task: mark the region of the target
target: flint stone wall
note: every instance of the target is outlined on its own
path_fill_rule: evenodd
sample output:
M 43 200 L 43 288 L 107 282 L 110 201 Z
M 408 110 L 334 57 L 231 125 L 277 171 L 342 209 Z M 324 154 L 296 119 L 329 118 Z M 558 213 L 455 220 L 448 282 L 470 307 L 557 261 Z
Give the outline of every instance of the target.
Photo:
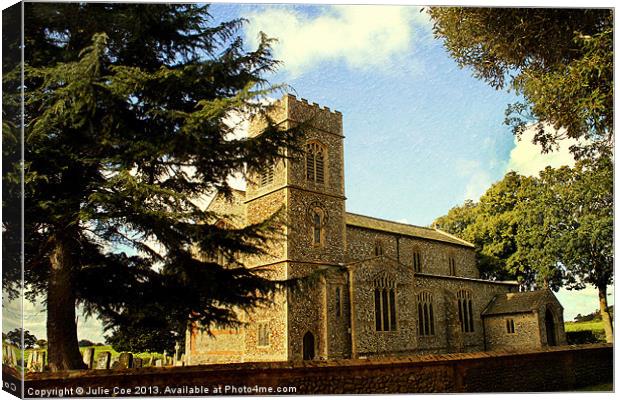
M 379 360 L 348 360 L 321 362 L 250 363 L 242 364 L 160 368 L 149 368 L 112 371 L 72 371 L 30 374 L 26 375 L 26 395 L 29 389 L 44 389 L 80 387 L 84 389 L 100 387 L 116 387 L 157 386 L 161 392 L 166 386 L 175 387 L 199 385 L 212 388 L 221 385 L 277 387 L 296 387 L 296 394 L 318 394 L 353 393 L 362 394 L 385 393 L 411 393 L 510 392 L 566 391 L 603 382 L 611 382 L 613 378 L 613 345 L 586 345 L 577 347 L 570 346 L 553 348 L 545 351 L 517 352 L 495 352 L 435 355 Z

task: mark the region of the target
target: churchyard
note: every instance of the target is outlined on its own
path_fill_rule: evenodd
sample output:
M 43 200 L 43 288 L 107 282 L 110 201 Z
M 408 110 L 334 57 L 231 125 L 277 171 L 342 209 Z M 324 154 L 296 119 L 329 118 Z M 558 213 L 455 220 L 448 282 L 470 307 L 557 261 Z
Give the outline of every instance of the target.
M 174 354 L 151 352 L 134 353 L 126 352 L 118 352 L 108 345 L 94 346 L 80 347 L 80 351 L 84 362 L 89 369 L 115 369 L 170 366 L 181 366 L 185 365 L 185 356 L 178 351 Z M 47 363 L 47 348 L 35 348 L 24 350 L 24 366 L 26 372 L 43 372 Z M 20 351 L 17 347 L 7 343 L 3 343 L 3 363 L 12 366 L 18 370 L 22 370 L 22 365 Z

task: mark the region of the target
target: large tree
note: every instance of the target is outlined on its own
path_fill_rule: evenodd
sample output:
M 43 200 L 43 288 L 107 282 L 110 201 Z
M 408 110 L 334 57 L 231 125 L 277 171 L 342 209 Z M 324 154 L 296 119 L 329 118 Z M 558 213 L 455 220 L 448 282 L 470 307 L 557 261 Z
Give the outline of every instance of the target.
M 272 219 L 236 230 L 216 224 L 220 216 L 204 211 L 194 199 L 205 193 L 230 193 L 226 178 L 234 172 L 259 169 L 283 156 L 281 149 L 293 144 L 294 132 L 283 132 L 271 123 L 260 137 L 235 139 L 229 117 L 239 113 L 254 114 L 267 111 L 261 98 L 277 89 L 266 82 L 264 74 L 274 69 L 269 40 L 263 35 L 257 48 L 247 51 L 238 33 L 243 19 L 214 24 L 206 6 L 169 4 L 25 3 L 25 21 L 24 232 L 26 237 L 24 260 L 27 295 L 31 300 L 45 296 L 49 361 L 51 369 L 83 369 L 76 332 L 76 304 L 102 319 L 108 330 L 131 325 L 160 330 L 162 335 L 185 332 L 187 319 L 208 326 L 213 323 L 236 324 L 239 320 L 233 309 L 246 309 L 267 301 L 279 284 L 239 263 L 238 255 L 259 253 L 276 232 Z M 5 192 L 19 193 L 21 163 L 15 161 L 3 178 Z M 3 235 L 7 241 L 19 240 L 19 218 L 3 220 Z M 218 252 L 225 255 L 227 267 L 197 255 Z M 18 85 L 19 72 L 4 76 L 4 85 Z M 17 275 L 5 280 L 6 291 L 20 286 Z M 9 121 L 6 133 L 18 132 L 18 118 Z M 18 140 L 12 140 L 6 152 L 18 153 Z
M 476 77 L 498 89 L 511 88 L 524 97 L 524 102 L 510 105 L 507 110 L 507 121 L 518 136 L 529 126 L 535 126 L 534 142 L 540 144 L 544 151 L 552 150 L 562 138 L 587 139 L 572 149 L 577 157 L 586 152 L 591 154 L 612 146 L 613 140 L 613 9 L 589 9 L 433 7 L 428 11 L 434 22 L 434 35 L 442 39 L 447 50 L 460 66 L 472 68 Z M 556 130 L 544 129 L 548 123 Z
M 476 245 L 477 263 L 482 277 L 488 279 L 517 279 L 521 284 L 528 286 L 535 285 L 536 277 L 530 265 L 525 263 L 518 252 L 517 240 L 516 236 L 520 225 L 519 205 L 524 188 L 528 183 L 528 178 L 512 172 L 507 174 L 501 181 L 495 183 L 486 191 L 478 202 L 466 201 L 463 205 L 452 208 L 447 215 L 439 217 L 433 222 L 433 226 L 459 236 Z
M 601 314 L 605 327 L 607 341 L 611 342 L 613 338 L 613 329 L 607 303 L 607 287 L 613 283 L 613 163 L 610 156 L 603 154 L 595 159 L 588 158 L 578 161 L 575 167 L 547 168 L 537 177 L 523 177 L 513 172 L 509 173 L 499 182 L 491 186 L 477 203 L 467 202 L 462 206 L 453 208 L 448 214 L 437 219 L 434 225 L 449 232 L 457 234 L 475 244 L 481 271 L 487 278 L 504 279 L 514 277 L 527 287 L 545 287 L 556 289 L 562 286 L 568 289 L 583 289 L 587 283 L 598 289 Z
M 585 159 L 577 163 L 574 168 L 557 171 L 556 174 L 561 174 L 560 181 L 564 181 L 565 185 L 549 186 L 552 191 L 559 194 L 561 200 L 546 208 L 552 219 L 557 215 L 565 212 L 560 207 L 564 206 L 569 216 L 559 224 L 553 237 L 556 242 L 560 262 L 564 269 L 566 285 L 570 289 L 581 289 L 584 283 L 591 284 L 598 289 L 600 311 L 606 334 L 607 342 L 613 342 L 613 330 L 612 321 L 607 302 L 607 287 L 613 283 L 614 237 L 614 201 L 613 178 L 614 166 L 610 156 L 606 155 L 595 160 Z M 545 172 L 553 175 L 553 170 Z
M 6 334 L 6 342 L 7 342 L 21 349 L 31 349 L 38 341 L 36 337 L 27 330 L 24 331 L 22 328 L 16 328 Z

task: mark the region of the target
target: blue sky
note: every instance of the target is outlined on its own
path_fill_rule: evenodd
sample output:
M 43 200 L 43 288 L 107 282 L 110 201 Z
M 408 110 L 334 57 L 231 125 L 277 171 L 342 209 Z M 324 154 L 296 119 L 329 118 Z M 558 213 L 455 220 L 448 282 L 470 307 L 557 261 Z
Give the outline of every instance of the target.
M 345 137 L 345 166 L 347 211 L 418 225 L 428 225 L 451 208 L 467 199 L 476 200 L 494 182 L 511 169 L 524 174 L 535 174 L 547 165 L 558 166 L 572 163 L 567 144 L 558 152 L 545 156 L 525 138 L 518 144 L 503 121 L 506 105 L 519 100 L 514 94 L 497 91 L 473 77 L 470 70 L 459 68 L 431 33 L 431 23 L 417 7 L 377 6 L 327 6 L 247 4 L 214 4 L 210 10 L 217 22 L 239 17 L 249 18 L 244 33 L 248 48 L 254 46 L 259 30 L 280 39 L 274 48 L 276 58 L 284 62 L 278 72 L 268 77 L 272 83 L 287 83 L 298 96 L 342 112 Z M 591 288 L 580 292 L 561 291 L 558 295 L 565 308 L 565 319 L 570 320 L 578 313 L 588 313 L 599 307 L 596 292 Z M 40 306 L 27 304 L 28 329 L 44 338 L 45 319 Z M 85 321 L 80 318 L 80 338 L 102 340 L 99 325 L 93 320 Z

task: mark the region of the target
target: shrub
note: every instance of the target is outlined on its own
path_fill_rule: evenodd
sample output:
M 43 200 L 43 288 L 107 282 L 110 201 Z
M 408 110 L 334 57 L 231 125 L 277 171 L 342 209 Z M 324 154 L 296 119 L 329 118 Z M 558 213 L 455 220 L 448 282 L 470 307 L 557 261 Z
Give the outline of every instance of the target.
M 582 330 L 580 331 L 566 332 L 566 336 L 568 344 L 580 344 L 601 343 L 605 342 L 605 334 L 604 330 Z

